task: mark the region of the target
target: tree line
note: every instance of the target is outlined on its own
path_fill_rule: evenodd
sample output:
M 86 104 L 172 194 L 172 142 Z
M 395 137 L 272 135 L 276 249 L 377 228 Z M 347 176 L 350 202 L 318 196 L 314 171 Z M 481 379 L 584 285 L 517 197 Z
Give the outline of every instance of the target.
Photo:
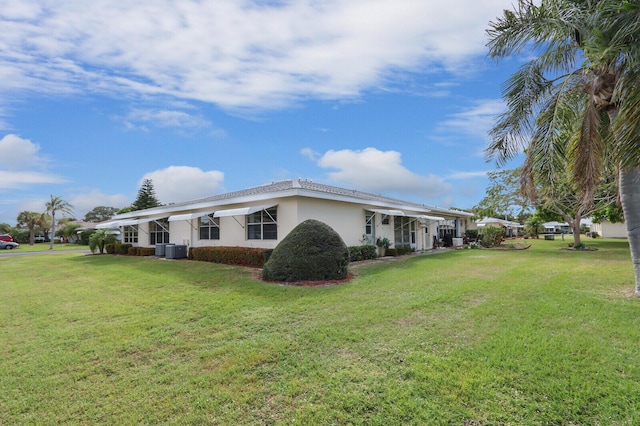
M 17 241 L 26 242 L 32 245 L 36 242 L 36 237 L 43 237 L 43 241 L 48 241 L 52 250 L 54 237 L 58 237 L 63 241 L 74 241 L 78 236 L 78 232 L 82 226 L 74 216 L 72 205 L 61 197 L 52 195 L 45 205 L 44 212 L 24 211 L 20 212 L 16 219 L 16 225 L 12 226 L 6 223 L 0 223 L 0 234 L 11 234 Z M 103 206 L 97 206 L 87 213 L 81 221 L 85 222 L 98 223 L 111 219 L 114 215 L 136 210 L 157 207 L 162 205 L 156 196 L 152 180 L 145 178 L 138 192 L 136 200 L 129 206 L 122 208 Z M 87 245 L 90 232 L 81 237 Z M 60 218 L 60 215 L 67 215 L 69 216 Z

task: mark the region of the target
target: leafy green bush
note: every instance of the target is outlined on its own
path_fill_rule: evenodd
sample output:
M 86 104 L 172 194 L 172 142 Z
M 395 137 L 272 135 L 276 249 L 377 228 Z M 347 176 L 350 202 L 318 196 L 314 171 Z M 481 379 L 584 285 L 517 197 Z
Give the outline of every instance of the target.
M 219 246 L 217 247 L 192 247 L 189 252 L 189 259 L 199 261 L 256 267 L 262 267 L 265 262 L 265 249 L 257 248 L 237 247 Z
M 396 253 L 398 256 L 403 255 L 405 255 L 411 253 L 415 251 L 415 249 L 409 245 L 401 245 L 396 247 Z
M 482 233 L 481 243 L 483 247 L 493 247 L 499 244 L 503 241 L 505 233 L 505 229 L 501 227 L 491 226 L 485 226 Z
M 351 262 L 364 260 L 375 259 L 377 256 L 376 246 L 372 245 L 363 245 L 359 246 L 352 246 L 348 247 L 350 259 Z
M 127 255 L 128 253 L 129 248 L 133 247 L 132 246 L 131 244 L 125 244 L 117 243 L 116 246 L 116 253 L 118 254 Z
M 301 223 L 292 230 L 277 246 L 263 269 L 263 278 L 267 280 L 288 282 L 342 279 L 348 275 L 349 250 L 340 236 L 329 226 L 322 222 L 310 219 Z
M 105 250 L 107 254 L 115 254 L 116 252 L 116 247 L 117 243 L 107 243 L 109 244 L 105 244 L 104 249 Z
M 89 245 L 89 239 L 91 235 L 96 231 L 94 230 L 83 230 L 78 234 L 79 236 L 79 244 L 85 245 Z
M 468 229 L 465 231 L 465 235 L 469 240 L 473 241 L 477 240 L 478 236 L 478 230 L 476 229 Z

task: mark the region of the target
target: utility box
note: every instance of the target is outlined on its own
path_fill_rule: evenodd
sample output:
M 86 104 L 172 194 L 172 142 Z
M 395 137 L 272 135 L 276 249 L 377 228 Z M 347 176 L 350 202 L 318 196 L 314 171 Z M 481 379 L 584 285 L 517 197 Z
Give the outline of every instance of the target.
M 166 255 L 166 250 L 167 246 L 171 246 L 174 244 L 156 244 L 155 249 L 155 256 L 161 257 Z
M 171 244 L 173 245 L 167 245 L 166 250 L 166 259 L 178 259 L 187 258 L 187 246 L 185 245 L 175 245 Z

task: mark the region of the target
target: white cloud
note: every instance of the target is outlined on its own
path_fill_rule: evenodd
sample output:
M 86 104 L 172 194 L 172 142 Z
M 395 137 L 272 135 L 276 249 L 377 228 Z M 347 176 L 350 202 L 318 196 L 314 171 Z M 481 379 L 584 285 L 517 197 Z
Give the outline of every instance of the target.
M 41 184 L 55 184 L 68 182 L 67 180 L 58 176 L 52 174 L 32 171 L 10 171 L 0 170 L 0 188 L 5 189 L 14 189 L 23 188 L 30 185 Z
M 162 204 L 175 203 L 210 196 L 220 192 L 223 188 L 224 173 L 220 171 L 203 171 L 199 168 L 186 166 L 170 166 L 164 169 L 151 172 L 144 175 L 140 182 L 141 185 L 144 179 L 151 179 L 158 199 Z
M 490 141 L 488 133 L 493 126 L 497 117 L 505 111 L 505 105 L 503 101 L 499 99 L 483 99 L 472 101 L 472 104 L 463 108 L 460 112 L 449 115 L 447 119 L 438 123 L 435 134 L 428 138 L 434 142 L 446 146 L 459 146 L 464 145 L 464 152 L 468 153 L 476 157 L 484 158 L 484 150 Z
M 0 141 L 0 188 L 4 189 L 15 188 L 23 188 L 30 185 L 41 184 L 52 184 L 63 183 L 68 181 L 64 178 L 48 172 L 44 169 L 48 161 L 45 157 L 39 154 L 40 146 L 27 139 L 25 139 L 13 134 L 7 134 Z
M 0 164 L 0 169 L 10 170 L 27 169 L 31 167 L 35 164 L 37 165 L 41 164 L 43 159 L 38 154 L 40 146 L 27 139 L 20 138 L 19 136 L 13 134 L 9 134 L 0 139 Z
M 481 135 L 486 138 L 487 132 L 493 125 L 497 116 L 505 111 L 505 105 L 503 100 L 497 99 L 483 99 L 474 101 L 472 105 L 466 108 L 462 111 L 458 113 L 450 115 L 450 118 L 440 123 L 440 127 L 450 130 L 454 129 L 458 132 L 463 132 L 469 135 Z
M 314 151 L 312 148 L 307 147 L 300 150 L 300 154 L 309 159 L 313 161 L 316 161 L 320 154 Z
M 73 210 L 77 219 L 80 220 L 90 211 L 99 206 L 122 208 L 131 204 L 132 200 L 124 194 L 106 194 L 96 189 L 92 189 L 85 192 L 77 192 L 66 200 L 75 207 Z
M 0 42 L 0 77 L 4 83 L 2 90 L 23 90 L 62 93 L 92 91 L 125 95 L 169 95 L 184 99 L 214 103 L 226 108 L 278 108 L 306 98 L 340 99 L 358 96 L 362 91 L 388 84 L 408 72 L 446 69 L 453 73 L 468 59 L 486 52 L 484 33 L 488 23 L 511 4 L 506 0 L 460 0 L 454 9 L 449 3 L 418 0 L 336 0 L 325 2 L 306 0 L 277 3 L 256 1 L 216 2 L 153 0 L 126 2 L 99 0 L 88 2 L 42 2 L 25 0 L 0 7 L 0 23 L 4 30 Z
M 451 190 L 451 185 L 442 178 L 435 175 L 420 176 L 412 172 L 402 165 L 401 153 L 394 151 L 381 151 L 375 148 L 370 147 L 362 150 L 343 150 L 337 151 L 331 150 L 325 153 L 318 161 L 318 167 L 335 169 L 339 171 L 329 173 L 329 180 L 337 184 L 348 184 L 361 190 L 385 194 L 392 193 L 399 193 L 417 195 L 424 199 L 430 199 L 442 197 Z
M 200 116 L 196 116 L 182 111 L 157 109 L 131 109 L 124 119 L 125 124 L 130 128 L 140 128 L 145 129 L 148 124 L 155 126 L 153 127 L 170 128 L 193 129 L 210 127 L 210 122 L 206 119 Z
M 481 177 L 487 177 L 488 170 L 483 171 L 453 171 L 449 173 L 447 177 L 448 179 L 457 180 L 471 179 Z

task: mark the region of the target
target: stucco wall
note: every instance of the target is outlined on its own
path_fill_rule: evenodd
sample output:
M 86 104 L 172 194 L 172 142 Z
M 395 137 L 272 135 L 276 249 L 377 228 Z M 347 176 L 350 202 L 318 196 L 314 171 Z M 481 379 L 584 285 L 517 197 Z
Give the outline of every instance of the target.
M 623 223 L 612 223 L 605 221 L 601 223 L 593 223 L 590 228 L 592 232 L 597 232 L 601 237 L 608 238 L 627 238 L 628 236 L 625 224 Z
M 343 239 L 347 246 L 361 245 L 363 236 L 365 232 L 365 213 L 363 207 L 359 205 L 343 203 L 334 201 L 302 198 L 297 206 L 297 222 L 296 224 L 308 219 L 315 219 L 324 222 L 336 231 Z
M 252 206 L 277 204 L 278 240 L 247 240 L 246 216 L 220 217 L 220 240 L 199 240 L 199 219 L 169 221 L 170 242 L 176 244 L 184 244 L 195 247 L 208 246 L 236 246 L 266 248 L 273 248 L 301 222 L 308 219 L 315 219 L 323 222 L 332 227 L 343 239 L 347 246 L 355 246 L 363 244 L 363 236 L 365 232 L 365 211 L 375 209 L 371 206 L 305 197 L 287 197 L 274 199 L 264 202 L 230 204 L 214 208 L 176 212 L 171 215 L 232 209 Z M 420 250 L 431 249 L 433 236 L 437 234 L 437 221 L 428 221 L 426 225 L 428 232 L 424 233 L 426 228 L 416 221 L 416 238 L 415 249 Z M 389 217 L 389 224 L 382 224 L 384 215 L 379 213 L 374 215 L 373 227 L 374 238 L 387 238 L 394 243 L 394 217 Z M 149 223 L 139 224 L 138 246 L 149 246 Z

